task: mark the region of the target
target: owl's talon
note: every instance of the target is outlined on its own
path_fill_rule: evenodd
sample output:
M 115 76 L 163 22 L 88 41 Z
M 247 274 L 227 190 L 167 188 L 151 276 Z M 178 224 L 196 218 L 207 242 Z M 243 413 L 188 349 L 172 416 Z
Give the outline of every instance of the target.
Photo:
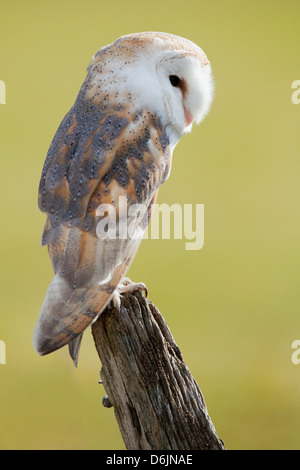
M 117 288 L 120 294 L 125 293 L 127 292 L 132 293 L 136 291 L 144 292 L 145 296 L 146 298 L 148 294 L 147 288 L 145 284 L 141 282 L 136 282 L 138 283 L 133 282 L 128 278 L 123 278 L 119 284 Z
M 111 302 L 111 306 L 117 310 L 119 312 L 120 312 L 121 304 L 120 298 L 120 294 L 116 288 L 112 296 Z
M 149 296 L 148 295 L 148 291 L 147 288 L 145 284 L 141 282 L 136 282 L 138 283 L 133 282 L 128 278 L 123 278 L 120 282 L 113 294 L 112 297 L 112 301 L 111 301 L 113 305 L 117 310 L 119 313 L 121 305 L 121 300 L 120 298 L 121 294 L 128 293 L 132 293 L 136 291 L 144 292 L 145 297 Z

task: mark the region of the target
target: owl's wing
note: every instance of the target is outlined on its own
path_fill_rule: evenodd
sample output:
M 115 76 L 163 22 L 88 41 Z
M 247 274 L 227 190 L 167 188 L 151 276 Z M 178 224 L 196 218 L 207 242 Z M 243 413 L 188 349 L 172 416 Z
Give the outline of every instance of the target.
M 164 129 L 151 115 L 124 117 L 124 110 L 102 114 L 97 111 L 89 114 L 76 109 L 76 102 L 61 124 L 50 147 L 42 173 L 39 192 L 39 208 L 48 214 L 42 237 L 42 244 L 47 245 L 55 274 L 54 278 L 48 289 L 36 326 L 34 336 L 35 349 L 42 355 L 49 353 L 69 343 L 79 336 L 107 305 L 120 280 L 127 270 L 140 242 L 151 215 L 151 206 L 161 183 L 169 172 L 168 167 L 170 161 Z M 120 196 L 124 198 L 128 212 L 136 205 L 140 205 L 140 211 L 133 211 L 126 224 L 130 227 L 130 236 L 124 236 L 118 232 L 115 239 L 98 236 L 97 229 L 99 222 L 110 224 L 113 214 L 97 217 L 97 207 L 108 204 L 115 209 L 117 223 L 121 217 Z

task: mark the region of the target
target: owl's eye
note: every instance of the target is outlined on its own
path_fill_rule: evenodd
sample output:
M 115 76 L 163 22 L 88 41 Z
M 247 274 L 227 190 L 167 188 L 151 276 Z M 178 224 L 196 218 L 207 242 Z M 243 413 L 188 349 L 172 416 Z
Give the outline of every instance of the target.
M 169 77 L 170 83 L 171 83 L 173 87 L 177 87 L 179 86 L 181 81 L 179 77 L 175 75 L 170 75 Z

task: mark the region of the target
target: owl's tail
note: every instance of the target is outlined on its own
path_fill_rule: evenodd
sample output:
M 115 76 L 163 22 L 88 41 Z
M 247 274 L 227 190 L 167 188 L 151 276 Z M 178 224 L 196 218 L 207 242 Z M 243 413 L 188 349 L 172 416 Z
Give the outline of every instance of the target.
M 83 332 L 100 314 L 104 309 L 110 300 L 115 287 L 110 286 L 108 287 L 99 285 L 88 288 L 73 289 L 61 276 L 55 275 L 49 287 L 36 324 L 33 336 L 33 344 L 36 351 L 41 355 L 45 355 L 69 344 L 69 351 L 76 367 L 77 366 L 78 356 L 81 341 Z

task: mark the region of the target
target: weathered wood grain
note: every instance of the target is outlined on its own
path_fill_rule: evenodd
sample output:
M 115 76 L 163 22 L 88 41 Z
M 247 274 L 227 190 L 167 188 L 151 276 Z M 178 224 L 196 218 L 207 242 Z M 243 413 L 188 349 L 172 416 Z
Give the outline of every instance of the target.
M 224 444 L 218 437 L 208 413 L 202 393 L 184 361 L 180 350 L 158 309 L 139 292 L 123 294 L 120 314 L 115 309 L 107 308 L 91 328 L 98 354 L 102 364 L 100 375 L 108 397 L 107 404 L 113 406 L 116 417 L 125 446 L 130 450 L 181 450 L 224 449 Z

